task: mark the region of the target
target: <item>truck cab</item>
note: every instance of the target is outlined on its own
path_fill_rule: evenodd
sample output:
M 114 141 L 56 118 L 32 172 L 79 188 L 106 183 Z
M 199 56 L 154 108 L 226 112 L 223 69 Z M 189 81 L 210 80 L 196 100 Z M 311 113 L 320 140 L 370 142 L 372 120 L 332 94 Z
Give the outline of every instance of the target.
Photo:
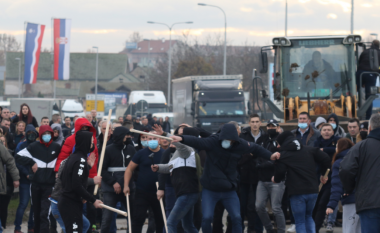
M 151 113 L 160 113 L 167 112 L 168 108 L 165 95 L 162 91 L 133 91 L 130 93 L 129 100 L 129 105 L 124 115 L 126 115 L 130 114 L 133 116 L 138 115 L 142 116 Z M 141 107 L 137 106 L 139 102 L 140 101 L 145 101 L 147 102 L 147 106 L 143 108 L 141 112 Z
M 296 121 L 298 114 L 302 112 L 309 112 L 310 115 L 322 116 L 334 113 L 343 120 L 348 118 L 357 117 L 357 103 L 356 80 L 355 76 L 356 72 L 356 63 L 355 44 L 361 43 L 361 35 L 347 35 L 345 36 L 318 36 L 296 37 L 277 37 L 272 39 L 273 45 L 267 46 L 261 48 L 261 56 L 262 66 L 260 72 L 265 74 L 268 69 L 268 52 L 273 51 L 274 64 L 273 87 L 273 98 L 268 98 L 264 90 L 263 99 L 278 119 L 284 122 L 289 122 Z

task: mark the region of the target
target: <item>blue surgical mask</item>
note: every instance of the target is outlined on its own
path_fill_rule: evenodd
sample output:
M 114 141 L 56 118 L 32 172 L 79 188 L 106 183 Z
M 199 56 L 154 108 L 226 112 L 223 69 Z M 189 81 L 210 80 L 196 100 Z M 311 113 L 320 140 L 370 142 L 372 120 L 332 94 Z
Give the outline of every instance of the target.
M 221 144 L 224 149 L 227 149 L 231 147 L 231 141 L 227 140 L 223 140 Z
M 157 148 L 158 146 L 158 140 L 151 140 L 147 142 L 149 143 L 148 144 L 149 148 L 153 149 L 153 150 Z
M 142 146 L 144 147 L 148 147 L 148 142 L 146 141 L 141 141 Z
M 306 129 L 308 127 L 307 123 L 298 123 L 298 127 L 302 129 Z
M 42 135 L 42 140 L 46 143 L 50 142 L 51 138 L 51 135 L 49 134 L 44 134 L 46 135 Z
M 337 125 L 334 123 L 330 123 L 334 130 L 336 129 Z

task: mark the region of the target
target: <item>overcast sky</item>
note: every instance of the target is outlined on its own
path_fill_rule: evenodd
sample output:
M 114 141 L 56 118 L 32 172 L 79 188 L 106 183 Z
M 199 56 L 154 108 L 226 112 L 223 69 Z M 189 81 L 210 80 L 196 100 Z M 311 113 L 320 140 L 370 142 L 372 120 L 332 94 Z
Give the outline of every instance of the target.
M 271 43 L 272 36 L 284 36 L 285 0 L 143 0 L 65 0 L 61 1 L 53 0 L 0 0 L 0 33 L 15 35 L 19 41 L 23 42 L 23 30 L 25 21 L 37 23 L 46 25 L 43 41 L 43 48 L 51 48 L 51 17 L 72 19 L 71 44 L 71 52 L 85 52 L 93 46 L 99 46 L 99 52 L 118 52 L 122 50 L 126 40 L 133 31 L 138 31 L 147 39 L 169 38 L 169 30 L 163 25 L 146 24 L 148 20 L 170 24 L 177 22 L 193 21 L 193 24 L 175 25 L 172 37 L 174 39 L 180 38 L 185 31 L 194 39 L 205 41 L 207 36 L 224 35 L 224 20 L 222 12 L 217 8 L 198 6 L 198 1 L 212 5 L 217 5 L 225 10 L 227 17 L 227 39 L 229 44 L 240 45 L 245 43 L 259 45 L 266 45 Z M 288 0 L 288 36 L 319 35 L 350 34 L 351 0 Z M 354 32 L 367 39 L 370 33 L 380 33 L 379 23 L 380 19 L 380 0 L 355 0 L 354 19 Z

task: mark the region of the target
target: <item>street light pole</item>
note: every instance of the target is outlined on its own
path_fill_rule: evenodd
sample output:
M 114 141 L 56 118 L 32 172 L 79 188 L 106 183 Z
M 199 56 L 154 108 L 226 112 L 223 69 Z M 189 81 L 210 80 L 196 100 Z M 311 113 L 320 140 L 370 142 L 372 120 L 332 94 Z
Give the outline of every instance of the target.
M 98 86 L 98 47 L 94 46 L 93 45 L 94 50 L 95 48 L 97 52 L 96 57 L 96 70 L 95 85 L 95 109 L 97 112 L 97 102 Z
M 171 93 L 171 61 L 172 57 L 171 52 L 172 54 L 171 47 L 171 32 L 174 25 L 179 24 L 190 24 L 194 23 L 192 21 L 186 22 L 181 22 L 175 23 L 170 26 L 164 23 L 155 22 L 151 21 L 149 21 L 146 23 L 153 24 L 159 24 L 164 25 L 167 27 L 168 27 L 170 33 L 169 50 L 169 57 L 168 74 L 168 96 L 167 94 L 168 107 L 172 106 L 171 105 L 170 97 Z
M 287 0 L 286 0 L 285 15 L 285 35 L 287 38 L 287 27 L 288 13 L 288 7 Z
M 227 26 L 226 15 L 223 9 L 219 7 L 214 5 L 210 5 L 202 3 L 198 3 L 199 6 L 207 6 L 214 7 L 219 9 L 223 12 L 225 20 L 225 28 L 224 49 L 224 60 L 223 71 L 223 75 L 226 75 L 226 45 L 227 31 L 226 33 Z
M 18 80 L 19 84 L 18 86 L 19 86 L 18 94 L 18 98 L 21 98 L 21 88 L 22 90 L 21 81 L 21 59 L 19 58 L 15 58 L 15 60 L 18 60 L 19 66 L 19 76 Z
M 354 25 L 354 0 L 352 0 L 351 3 L 351 34 L 353 34 L 354 27 L 353 23 Z

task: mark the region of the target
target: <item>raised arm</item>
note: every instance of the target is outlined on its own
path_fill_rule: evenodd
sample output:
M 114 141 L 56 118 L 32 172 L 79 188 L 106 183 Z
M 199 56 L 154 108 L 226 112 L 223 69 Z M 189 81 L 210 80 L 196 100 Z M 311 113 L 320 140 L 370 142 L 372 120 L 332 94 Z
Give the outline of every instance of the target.
M 173 137 L 170 137 L 174 139 L 173 143 L 176 142 L 180 142 L 186 145 L 194 148 L 200 150 L 207 150 L 205 151 L 212 150 L 215 146 L 215 138 L 213 137 L 217 137 L 217 135 L 213 135 L 207 138 L 198 138 L 193 136 L 189 136 L 185 135 L 186 136 L 171 136 Z

